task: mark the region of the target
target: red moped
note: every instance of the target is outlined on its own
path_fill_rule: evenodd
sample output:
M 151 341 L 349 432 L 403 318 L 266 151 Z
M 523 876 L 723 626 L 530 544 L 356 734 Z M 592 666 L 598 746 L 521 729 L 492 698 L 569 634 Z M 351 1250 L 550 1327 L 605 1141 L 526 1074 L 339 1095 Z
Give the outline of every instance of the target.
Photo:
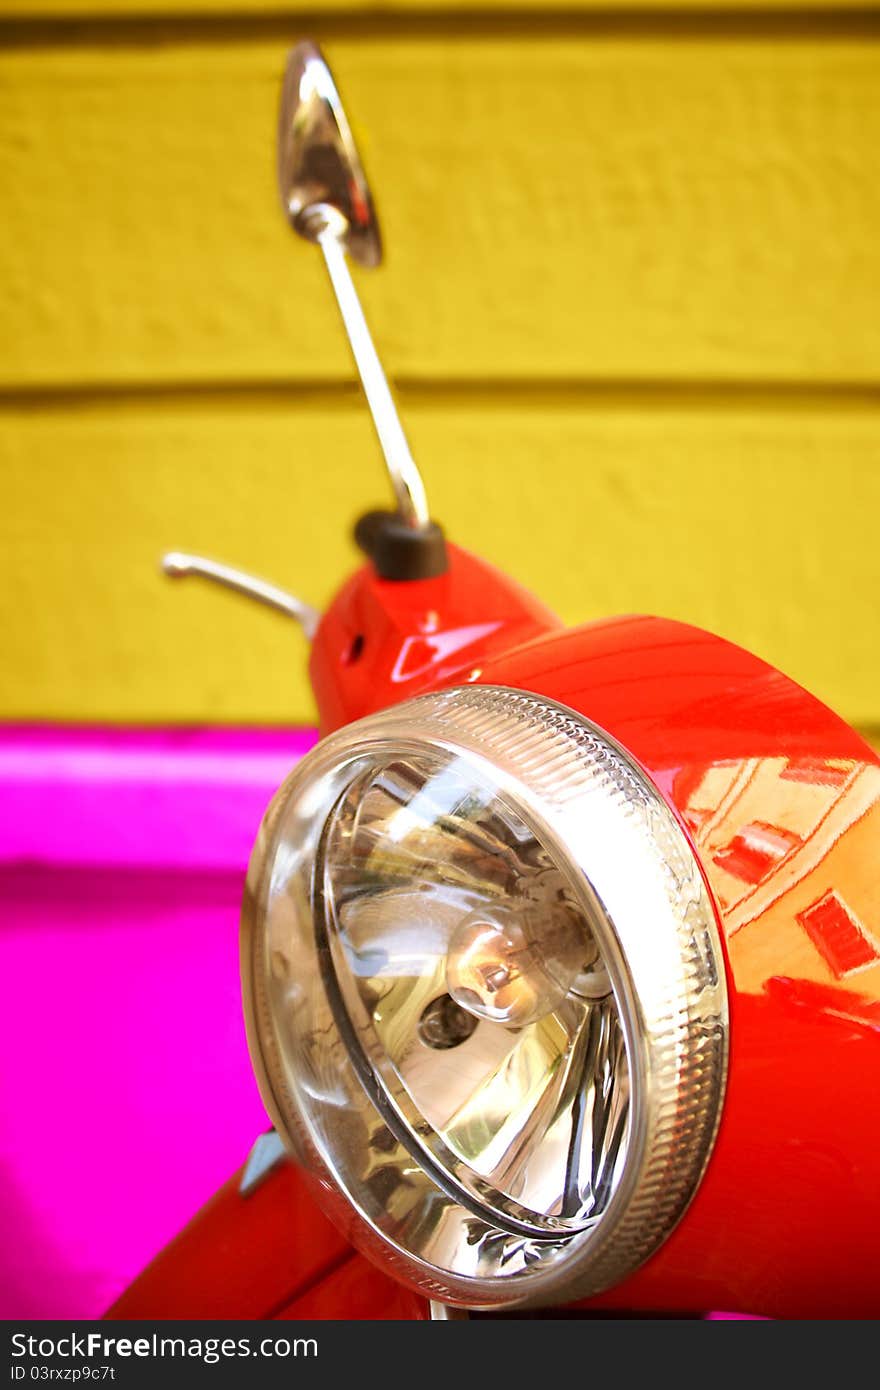
M 880 1226 L 879 1121 L 873 1099 L 880 1088 L 880 765 L 866 742 L 825 706 L 762 660 L 707 632 L 658 617 L 626 616 L 568 629 L 519 585 L 453 544 L 429 514 L 423 488 L 354 290 L 346 257 L 374 266 L 382 257 L 373 203 L 331 75 L 317 48 L 303 43 L 291 55 L 281 102 L 279 171 L 284 208 L 295 231 L 321 247 L 385 455 L 397 506 L 362 517 L 355 532 L 366 559 L 321 616 L 277 588 L 190 555 L 167 556 L 168 571 L 214 577 L 296 617 L 308 632 L 321 741 L 293 770 L 268 809 L 253 851 L 242 907 L 242 980 L 249 1050 L 274 1130 L 259 1139 L 249 1161 L 116 1303 L 109 1316 L 445 1318 L 562 1309 L 699 1313 L 712 1308 L 783 1317 L 872 1316 L 880 1311 L 874 1244 Z

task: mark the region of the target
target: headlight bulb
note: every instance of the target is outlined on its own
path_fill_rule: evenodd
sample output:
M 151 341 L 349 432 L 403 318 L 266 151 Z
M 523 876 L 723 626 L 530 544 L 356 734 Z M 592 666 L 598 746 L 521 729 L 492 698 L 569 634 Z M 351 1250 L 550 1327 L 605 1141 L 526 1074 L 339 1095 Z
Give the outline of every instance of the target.
M 558 1006 L 566 994 L 565 985 L 552 978 L 513 913 L 499 911 L 494 920 L 487 920 L 487 914 L 478 912 L 467 917 L 451 938 L 446 967 L 446 979 L 450 996 L 465 1010 L 477 1017 L 519 1028 L 537 1021 Z
M 575 912 L 548 903 L 543 910 L 536 904 L 524 910 L 507 905 L 469 914 L 451 936 L 446 965 L 446 982 L 451 998 L 472 1015 L 518 1029 L 533 1023 L 556 1010 L 578 981 L 591 977 L 595 984 L 600 974 L 594 969 L 599 952 L 583 921 Z M 611 990 L 603 971 L 601 994 Z

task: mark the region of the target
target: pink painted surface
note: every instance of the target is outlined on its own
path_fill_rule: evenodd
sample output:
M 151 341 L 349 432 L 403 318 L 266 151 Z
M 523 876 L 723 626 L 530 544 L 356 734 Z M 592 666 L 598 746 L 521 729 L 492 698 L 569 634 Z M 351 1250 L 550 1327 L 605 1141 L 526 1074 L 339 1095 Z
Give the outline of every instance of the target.
M 0 1317 L 95 1317 L 245 1158 L 255 1135 L 266 1123 L 249 1064 L 241 1019 L 237 938 L 240 892 L 252 839 L 269 797 L 315 736 L 303 731 L 117 731 L 0 728 L 0 1230 Z

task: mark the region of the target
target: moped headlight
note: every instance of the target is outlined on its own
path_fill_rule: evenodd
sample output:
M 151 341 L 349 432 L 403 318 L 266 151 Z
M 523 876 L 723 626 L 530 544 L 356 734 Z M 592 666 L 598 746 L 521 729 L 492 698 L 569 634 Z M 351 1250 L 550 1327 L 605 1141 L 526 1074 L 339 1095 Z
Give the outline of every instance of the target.
M 332 1195 L 329 1206 L 356 1243 L 431 1297 L 476 1307 L 568 1300 L 597 1292 L 622 1279 L 664 1241 L 693 1196 L 707 1162 L 719 1120 L 726 1076 L 728 1019 L 724 970 L 714 911 L 688 840 L 659 793 L 626 751 L 582 716 L 537 696 L 495 687 L 470 686 L 420 698 L 349 726 L 321 743 L 293 772 L 268 811 L 252 857 L 243 915 L 243 973 L 249 1041 L 264 1099 L 280 1132 Z

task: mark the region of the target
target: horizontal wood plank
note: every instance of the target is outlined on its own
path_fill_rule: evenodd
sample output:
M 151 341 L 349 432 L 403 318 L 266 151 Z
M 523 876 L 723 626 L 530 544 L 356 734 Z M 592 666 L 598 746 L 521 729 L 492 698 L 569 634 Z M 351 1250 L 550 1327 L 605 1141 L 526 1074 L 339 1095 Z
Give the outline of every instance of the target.
M 322 606 L 357 557 L 347 535 L 358 512 L 387 498 L 364 412 L 345 401 L 284 406 L 231 397 L 226 401 L 202 400 L 5 412 L 0 433 L 4 503 L 0 516 L 4 576 L 0 604 L 5 650 L 0 719 L 311 722 L 314 713 L 305 675 L 306 640 L 285 620 L 196 582 L 173 584 L 157 574 L 158 554 L 168 547 L 195 548 L 266 575 Z M 433 509 L 454 539 L 514 573 L 571 623 L 623 611 L 649 611 L 686 619 L 723 633 L 773 661 L 862 725 L 880 725 L 876 662 L 878 566 L 875 523 L 880 507 L 880 416 L 868 409 L 770 410 L 690 404 L 678 408 L 586 406 L 573 397 L 567 404 L 404 401 L 413 442 L 424 469 Z
M 289 0 L 4 0 L 0 22 L 26 19 L 116 21 L 122 18 L 166 17 L 170 18 L 213 17 L 284 17 L 299 31 L 326 16 L 371 17 L 381 21 L 394 17 L 405 19 L 446 15 L 492 16 L 533 15 L 536 21 L 550 22 L 558 16 L 627 13 L 721 11 L 725 14 L 823 11 L 866 12 L 877 9 L 877 0 L 732 0 L 720 6 L 717 0 L 635 0 L 553 0 L 551 5 L 542 5 L 541 0 L 312 0 L 294 13 Z
M 387 267 L 359 279 L 389 370 L 404 381 L 538 379 L 876 382 L 880 376 L 880 178 L 880 43 L 864 39 L 486 37 L 333 40 L 327 49 L 356 125 L 382 213 L 388 251 Z M 273 163 L 275 105 L 285 43 L 272 39 L 177 43 L 171 27 L 164 42 L 10 50 L 0 57 L 0 185 L 4 190 L 4 234 L 0 242 L 0 386 L 93 383 L 347 380 L 352 371 L 317 254 L 291 237 L 276 206 Z

